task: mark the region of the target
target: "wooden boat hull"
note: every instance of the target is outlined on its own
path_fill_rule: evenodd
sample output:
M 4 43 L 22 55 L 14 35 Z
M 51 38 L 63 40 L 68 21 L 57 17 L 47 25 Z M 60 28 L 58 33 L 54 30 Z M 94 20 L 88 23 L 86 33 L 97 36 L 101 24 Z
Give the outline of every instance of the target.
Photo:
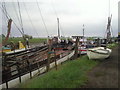
M 7 54 L 11 54 L 23 51 L 26 49 L 24 48 L 22 49 L 18 49 L 13 51 L 5 52 Z
M 106 48 L 108 49 L 104 49 L 104 47 L 99 47 L 90 49 L 87 50 L 87 54 L 90 60 L 91 59 L 104 59 L 109 57 L 112 51 L 113 50 Z

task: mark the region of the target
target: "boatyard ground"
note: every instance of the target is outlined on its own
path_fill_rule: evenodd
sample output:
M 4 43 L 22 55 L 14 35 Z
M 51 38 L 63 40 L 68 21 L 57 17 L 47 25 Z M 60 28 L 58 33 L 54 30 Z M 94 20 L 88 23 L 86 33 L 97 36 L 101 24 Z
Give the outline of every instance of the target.
M 114 45 L 110 48 L 113 48 L 113 51 L 110 57 L 107 59 L 99 61 L 97 60 L 89 60 L 87 56 L 83 56 L 79 58 L 76 60 L 72 60 L 65 63 L 61 65 L 59 65 L 58 70 L 53 69 L 51 70 L 47 73 L 41 76 L 36 77 L 23 83 L 19 85 L 19 88 L 117 88 L 118 86 L 118 45 Z
M 87 76 L 88 76 L 88 80 L 87 84 L 82 88 L 117 88 L 119 87 L 120 89 L 120 85 L 117 84 L 119 84 L 118 81 L 119 77 L 118 79 L 118 71 L 119 73 L 118 65 L 119 61 L 118 63 L 118 51 L 120 51 L 120 49 L 118 45 L 115 45 L 112 52 L 111 56 L 107 59 L 106 60 L 102 60 L 100 64 L 99 64 L 89 72 Z

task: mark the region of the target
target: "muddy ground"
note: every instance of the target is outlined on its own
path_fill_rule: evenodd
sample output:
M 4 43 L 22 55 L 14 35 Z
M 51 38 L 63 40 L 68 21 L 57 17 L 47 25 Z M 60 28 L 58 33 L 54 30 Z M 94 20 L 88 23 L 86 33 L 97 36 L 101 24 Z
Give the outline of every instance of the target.
M 120 52 L 120 48 L 118 46 L 114 48 L 113 49 L 111 56 L 107 59 L 100 61 L 100 64 L 99 64 L 89 72 L 88 73 L 88 81 L 87 85 L 83 86 L 83 88 L 117 88 L 119 87 L 120 89 L 120 85 L 118 85 L 118 71 L 119 73 L 118 64 L 118 49 Z

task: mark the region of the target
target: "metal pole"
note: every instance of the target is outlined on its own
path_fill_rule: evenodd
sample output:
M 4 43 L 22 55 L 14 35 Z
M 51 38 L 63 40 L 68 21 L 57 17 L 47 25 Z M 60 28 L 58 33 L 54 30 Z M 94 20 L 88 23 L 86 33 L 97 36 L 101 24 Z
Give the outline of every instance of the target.
M 58 24 L 58 37 L 60 40 L 60 36 L 59 25 L 59 18 L 57 18 Z
M 83 25 L 83 44 L 84 42 L 84 23 Z

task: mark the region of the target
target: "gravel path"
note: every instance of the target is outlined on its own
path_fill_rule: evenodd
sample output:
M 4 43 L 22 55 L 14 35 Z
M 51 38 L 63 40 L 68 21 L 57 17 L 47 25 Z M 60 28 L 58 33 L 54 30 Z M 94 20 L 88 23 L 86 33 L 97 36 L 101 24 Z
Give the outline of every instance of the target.
M 120 48 L 118 46 L 114 48 L 110 57 L 110 58 L 104 60 L 103 59 L 99 65 L 98 65 L 88 73 L 88 81 L 87 85 L 83 86 L 83 88 L 118 88 L 118 70 L 119 72 L 118 65 L 118 49 L 120 52 Z M 120 85 L 119 86 L 120 88 Z

